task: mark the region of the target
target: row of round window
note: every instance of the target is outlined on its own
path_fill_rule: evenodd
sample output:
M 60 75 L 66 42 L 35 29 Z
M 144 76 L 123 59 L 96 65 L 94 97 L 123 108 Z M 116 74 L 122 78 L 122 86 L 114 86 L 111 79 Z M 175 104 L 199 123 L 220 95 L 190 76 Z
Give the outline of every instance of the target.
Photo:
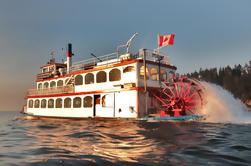
M 64 82 L 63 84 L 63 80 L 58 80 L 57 83 L 54 81 L 49 82 L 51 83 L 45 82 L 44 84 L 40 83 L 38 85 L 38 89 L 42 89 L 42 87 L 45 89 L 51 87 L 49 88 L 57 87 L 55 86 L 59 87 L 63 86 Z
M 57 100 L 51 99 L 50 99 L 47 101 L 46 99 L 42 99 L 41 102 L 39 99 L 33 100 L 29 100 L 28 107 L 31 108 L 72 108 L 72 104 L 73 106 L 73 108 L 81 108 L 82 98 L 78 97 L 76 97 L 72 100 L 71 98 L 65 98 L 64 100 L 60 98 L 55 99 Z M 83 107 L 89 108 L 87 107 L 92 107 L 93 99 L 91 96 L 85 96 L 83 100 Z M 73 101 L 73 105 L 72 103 Z
M 118 81 L 121 80 L 121 73 L 119 69 L 112 69 L 109 73 L 109 80 L 110 82 L 114 81 Z M 105 71 L 101 71 L 97 73 L 96 78 L 96 82 L 99 83 L 106 82 L 107 80 L 107 75 Z M 157 81 L 158 79 L 159 81 L 159 75 L 158 70 L 156 67 L 152 67 L 151 69 L 150 67 L 150 74 L 151 80 Z M 94 75 L 91 73 L 89 73 L 85 75 L 85 84 L 93 84 L 94 82 Z M 140 69 L 140 78 L 144 78 L 144 73 L 146 69 L 146 79 L 149 79 L 149 71 L 147 67 L 141 66 Z M 81 75 L 77 75 L 75 78 L 75 85 L 83 85 L 83 76 Z M 167 78 L 167 74 L 166 70 L 162 69 L 160 71 L 160 80 L 166 80 Z M 126 71 L 126 72 L 135 70 L 131 68 L 127 70 Z M 122 72 L 125 73 L 125 70 Z M 131 67 L 133 66 L 129 66 L 127 67 Z
M 44 84 L 40 83 L 38 85 L 38 89 L 40 89 L 44 88 L 44 89 L 48 88 L 52 88 L 57 86 L 58 87 L 63 86 L 64 84 L 63 80 L 58 80 L 57 82 L 53 81 L 49 82 L 51 83 L 45 82 Z M 121 71 L 118 69 L 116 68 L 109 71 L 109 81 L 120 81 L 121 79 Z M 96 82 L 98 83 L 107 82 L 107 75 L 105 71 L 99 71 L 96 75 Z M 93 84 L 94 82 L 94 74 L 92 73 L 87 73 L 85 76 L 85 84 Z M 75 78 L 75 85 L 83 85 L 83 76 L 81 75 L 77 75 Z M 135 71 L 135 70 L 134 66 L 128 66 L 123 70 L 123 74 L 124 73 Z M 68 80 L 67 78 L 65 81 L 65 85 Z
M 147 67 L 141 66 L 139 76 L 140 74 L 140 78 L 144 78 L 144 73 L 146 70 L 146 79 L 149 79 L 149 75 L 151 78 L 151 80 L 157 81 L 158 79 L 163 80 L 167 79 L 167 74 L 165 70 L 163 69 L 160 70 L 160 79 L 159 76 L 158 69 L 155 67 L 150 68 L 150 73 L 149 70 Z M 84 80 L 82 75 L 79 75 L 75 76 L 75 85 L 83 85 L 83 83 L 88 84 L 93 84 L 94 82 L 94 74 L 92 73 L 88 73 L 84 76 Z M 57 82 L 53 81 L 49 82 L 51 83 L 45 82 L 42 86 L 42 82 L 38 84 L 38 89 L 44 88 L 50 88 L 63 86 L 63 80 L 58 80 Z M 120 81 L 121 79 L 121 71 L 118 69 L 116 68 L 109 71 L 109 80 L 110 82 L 115 81 Z M 96 83 L 100 83 L 107 82 L 107 73 L 104 71 L 99 71 L 96 75 Z M 135 71 L 135 68 L 132 66 L 128 66 L 123 70 L 123 74 L 124 73 Z M 67 79 L 64 81 L 66 82 L 69 80 Z
M 121 71 L 118 69 L 116 68 L 109 71 L 109 81 L 111 82 L 116 81 L 120 81 L 121 79 Z M 107 82 L 107 73 L 104 71 L 99 71 L 96 75 L 96 83 L 100 83 Z M 84 83 L 87 84 L 93 84 L 94 82 L 94 75 L 93 73 L 90 73 L 86 74 L 84 78 L 85 82 Z M 75 78 L 75 85 L 83 85 L 83 77 L 82 75 L 77 75 Z
M 159 73 L 157 68 L 155 67 L 150 68 L 146 67 L 146 69 L 143 65 L 142 67 L 141 65 L 139 75 L 141 79 L 143 79 L 145 74 L 143 73 L 146 73 L 146 80 L 147 78 L 148 80 L 150 75 L 151 80 L 155 81 L 160 80 L 162 81 L 167 79 L 167 74 L 166 70 L 162 69 L 160 71 L 160 73 Z

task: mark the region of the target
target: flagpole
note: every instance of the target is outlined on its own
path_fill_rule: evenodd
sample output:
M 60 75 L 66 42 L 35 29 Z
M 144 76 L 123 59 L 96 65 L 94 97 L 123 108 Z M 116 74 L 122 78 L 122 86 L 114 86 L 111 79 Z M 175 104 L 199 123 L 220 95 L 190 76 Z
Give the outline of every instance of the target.
M 157 51 L 158 55 L 160 51 L 159 48 L 160 50 L 159 43 L 160 45 L 159 40 L 160 34 L 158 32 L 157 40 L 158 42 Z

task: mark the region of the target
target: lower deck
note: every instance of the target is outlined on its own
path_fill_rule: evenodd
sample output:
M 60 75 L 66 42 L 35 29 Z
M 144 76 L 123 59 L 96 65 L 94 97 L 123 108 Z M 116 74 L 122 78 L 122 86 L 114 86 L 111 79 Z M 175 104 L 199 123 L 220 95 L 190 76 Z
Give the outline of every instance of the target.
M 81 95 L 68 96 L 56 97 L 30 98 L 27 101 L 27 109 L 25 112 L 26 114 L 41 117 L 48 117 L 71 118 L 89 118 L 87 117 L 96 118 L 100 117 L 115 118 L 137 118 L 139 110 L 138 109 L 138 92 L 135 90 L 131 91 L 115 92 L 101 93 Z

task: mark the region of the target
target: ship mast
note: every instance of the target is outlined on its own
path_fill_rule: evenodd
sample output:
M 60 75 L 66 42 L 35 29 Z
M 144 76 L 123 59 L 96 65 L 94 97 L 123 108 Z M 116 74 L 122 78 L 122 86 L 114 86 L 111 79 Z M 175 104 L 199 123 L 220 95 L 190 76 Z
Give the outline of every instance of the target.
M 119 55 L 119 48 L 126 48 L 126 53 L 129 53 L 129 51 L 131 44 L 133 40 L 138 34 L 139 33 L 137 33 L 133 34 L 133 36 L 125 43 L 127 44 L 121 45 L 120 44 L 117 48 L 117 52 Z

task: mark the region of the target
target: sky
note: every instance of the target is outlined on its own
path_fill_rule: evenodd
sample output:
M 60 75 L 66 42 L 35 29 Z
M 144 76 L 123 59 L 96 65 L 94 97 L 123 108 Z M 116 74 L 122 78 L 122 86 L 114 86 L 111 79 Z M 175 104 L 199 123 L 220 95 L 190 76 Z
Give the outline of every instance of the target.
M 55 51 L 58 59 L 63 59 L 62 47 L 64 49 L 69 41 L 73 44 L 73 50 L 75 55 L 73 61 L 77 61 L 86 59 L 90 57 L 90 53 L 97 55 L 102 55 L 115 52 L 118 45 L 123 44 L 137 31 L 139 34 L 132 43 L 132 50 L 135 51 L 142 47 L 152 49 L 157 48 L 157 34 L 175 34 L 175 45 L 164 48 L 161 51 L 169 55 L 172 64 L 176 65 L 178 69 L 177 72 L 182 73 L 192 72 L 201 68 L 208 68 L 239 64 L 243 65 L 251 59 L 251 0 L 245 0 L 129 0 L 45 0 L 41 1 L 37 0 L 0 0 L 0 107 L 0 111 L 18 111 L 23 107 L 26 90 L 34 85 L 35 77 L 39 71 L 39 67 L 45 63 L 50 57 L 50 52 Z

